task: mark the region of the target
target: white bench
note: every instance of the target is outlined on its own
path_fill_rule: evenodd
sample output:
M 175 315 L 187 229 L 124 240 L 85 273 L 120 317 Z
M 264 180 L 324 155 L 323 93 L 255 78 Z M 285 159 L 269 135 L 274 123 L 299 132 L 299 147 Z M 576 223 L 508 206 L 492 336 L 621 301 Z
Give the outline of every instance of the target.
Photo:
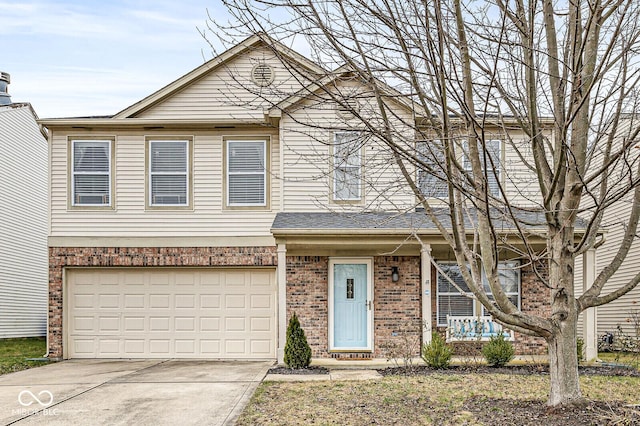
M 501 324 L 494 321 L 491 316 L 454 316 L 448 315 L 447 317 L 446 342 L 469 341 L 487 341 L 500 335 L 504 336 L 505 340 L 514 341 L 514 334 L 512 330 L 504 329 Z

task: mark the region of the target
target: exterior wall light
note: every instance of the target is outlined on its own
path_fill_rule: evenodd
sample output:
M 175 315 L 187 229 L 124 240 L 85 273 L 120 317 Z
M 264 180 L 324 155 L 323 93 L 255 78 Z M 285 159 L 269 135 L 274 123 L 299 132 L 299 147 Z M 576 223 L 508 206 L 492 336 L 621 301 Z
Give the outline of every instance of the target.
M 391 276 L 392 282 L 398 282 L 399 280 L 399 273 L 398 268 L 397 266 L 393 266 Z

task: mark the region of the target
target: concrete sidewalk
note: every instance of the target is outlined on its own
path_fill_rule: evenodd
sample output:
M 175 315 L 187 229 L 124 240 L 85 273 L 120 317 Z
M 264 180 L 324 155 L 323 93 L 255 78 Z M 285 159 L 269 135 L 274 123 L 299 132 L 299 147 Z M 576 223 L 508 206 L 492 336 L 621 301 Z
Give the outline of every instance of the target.
M 35 425 L 175 425 L 223 425 L 233 424 L 273 362 L 233 362 L 194 360 L 71 360 L 0 376 L 0 424 Z

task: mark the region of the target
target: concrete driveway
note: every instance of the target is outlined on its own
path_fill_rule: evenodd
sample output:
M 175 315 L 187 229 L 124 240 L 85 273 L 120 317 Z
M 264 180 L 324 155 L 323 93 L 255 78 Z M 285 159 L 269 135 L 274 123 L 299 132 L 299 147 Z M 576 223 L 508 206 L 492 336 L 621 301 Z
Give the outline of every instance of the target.
M 214 425 L 233 424 L 271 365 L 271 362 L 245 362 L 190 360 L 71 360 L 19 372 L 0 376 L 0 424 L 35 425 Z

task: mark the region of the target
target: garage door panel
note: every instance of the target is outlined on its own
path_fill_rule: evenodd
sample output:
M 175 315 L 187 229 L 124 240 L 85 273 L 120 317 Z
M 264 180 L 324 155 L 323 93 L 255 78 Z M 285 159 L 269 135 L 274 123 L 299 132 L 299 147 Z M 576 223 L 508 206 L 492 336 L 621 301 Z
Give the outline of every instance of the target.
M 68 325 L 67 356 L 79 358 L 148 358 L 159 357 L 208 358 L 275 358 L 275 296 L 276 290 L 274 270 L 188 269 L 149 268 L 129 269 L 95 269 L 89 270 L 69 270 L 67 276 L 68 305 L 65 309 Z

